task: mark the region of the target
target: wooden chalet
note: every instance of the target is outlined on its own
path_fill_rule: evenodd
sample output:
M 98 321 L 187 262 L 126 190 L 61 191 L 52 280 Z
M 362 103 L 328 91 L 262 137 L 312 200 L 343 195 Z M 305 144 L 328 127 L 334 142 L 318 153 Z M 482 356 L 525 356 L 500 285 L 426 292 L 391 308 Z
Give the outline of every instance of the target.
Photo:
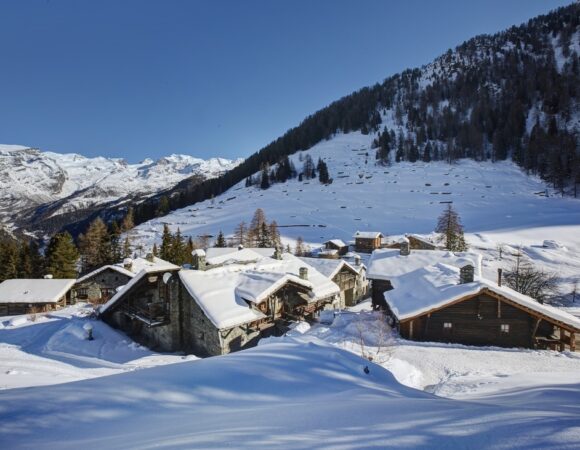
M 466 345 L 554 349 L 574 351 L 576 334 L 580 332 L 580 319 L 552 306 L 542 304 L 505 286 L 501 286 L 480 277 L 474 277 L 474 266 L 467 265 L 460 269 L 442 264 L 432 265 L 393 279 L 393 290 L 384 293 L 388 311 L 399 329 L 401 337 L 412 340 L 457 343 Z
M 402 241 L 399 249 L 381 249 L 373 252 L 368 262 L 367 278 L 370 280 L 371 286 L 372 304 L 374 309 L 386 309 L 384 293 L 392 289 L 392 279 L 414 271 L 418 269 L 440 263 L 453 266 L 458 268 L 469 264 L 475 267 L 475 275 L 481 275 L 481 255 L 471 252 L 453 252 L 438 250 L 411 250 L 408 241 Z
M 381 248 L 384 235 L 380 232 L 364 231 L 357 231 L 354 236 L 355 242 L 355 252 L 370 253 L 377 249 Z
M 49 279 L 10 279 L 0 283 L 0 316 L 38 313 L 52 311 L 71 303 L 71 289 L 75 282 L 75 279 Z
M 325 242 L 324 243 L 324 250 L 329 251 L 336 251 L 337 256 L 342 256 L 346 254 L 348 251 L 349 246 L 346 243 L 339 239 L 332 239 Z
M 411 250 L 437 250 L 438 246 L 434 243 L 422 237 L 410 234 L 406 234 L 404 239 L 398 240 L 386 245 L 382 248 L 395 249 L 400 249 L 407 241 Z

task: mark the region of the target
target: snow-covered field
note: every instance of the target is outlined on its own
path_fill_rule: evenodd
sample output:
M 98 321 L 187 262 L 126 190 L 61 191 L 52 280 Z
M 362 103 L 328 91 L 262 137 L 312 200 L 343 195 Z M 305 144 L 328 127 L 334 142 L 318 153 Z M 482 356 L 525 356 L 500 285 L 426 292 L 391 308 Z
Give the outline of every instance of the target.
M 256 348 L 226 356 L 192 361 L 195 357 L 155 354 L 132 343 L 127 337 L 88 317 L 88 308 L 74 307 L 31 321 L 24 316 L 2 319 L 0 333 L 1 390 L 0 395 L 0 440 L 3 448 L 310 448 L 333 449 L 391 448 L 576 448 L 580 435 L 580 356 L 569 353 L 474 347 L 400 341 L 368 310 L 366 303 L 334 319 L 334 323 L 311 326 L 301 323 L 288 337 L 267 339 Z M 83 324 L 93 324 L 95 341 L 86 341 Z M 371 356 L 377 365 L 357 356 Z
M 433 232 L 438 216 L 450 201 L 462 218 L 472 248 L 484 254 L 484 276 L 495 279 L 497 268 L 511 266 L 510 254 L 518 247 L 545 270 L 555 272 L 561 277 L 561 294 L 570 294 L 574 280 L 580 276 L 580 199 L 561 198 L 538 178 L 528 176 L 511 162 L 485 163 L 463 160 L 453 165 L 442 163 L 400 163 L 387 167 L 375 165 L 374 150 L 370 148 L 372 136 L 355 132 L 336 136 L 292 157 L 298 170 L 302 168 L 301 155 L 311 154 L 315 164 L 319 157 L 327 162 L 334 183 L 322 186 L 317 179 L 300 182 L 296 179 L 262 190 L 256 187 L 246 188 L 243 182 L 222 195 L 139 225 L 134 232 L 134 243 L 150 250 L 155 240 L 159 243 L 164 223 L 168 223 L 174 232 L 178 227 L 185 236 L 216 235 L 221 230 L 227 235 L 232 235 L 237 224 L 250 221 L 255 210 L 262 207 L 268 219 L 277 221 L 284 241 L 292 245 L 299 235 L 313 247 L 333 237 L 349 242 L 356 230 L 380 231 L 392 238 L 405 233 L 429 234 Z M 542 249 L 542 241 L 552 239 L 561 244 L 561 248 Z M 498 260 L 497 244 L 506 246 L 505 260 Z
M 122 333 L 112 329 L 102 322 L 90 317 L 93 308 L 79 304 L 54 313 L 23 316 L 0 317 L 0 390 L 21 387 L 58 384 L 119 373 L 157 365 L 183 361 L 196 358 L 192 356 L 167 355 L 157 354 L 135 343 Z M 94 340 L 88 342 L 84 328 L 87 323 L 93 327 Z

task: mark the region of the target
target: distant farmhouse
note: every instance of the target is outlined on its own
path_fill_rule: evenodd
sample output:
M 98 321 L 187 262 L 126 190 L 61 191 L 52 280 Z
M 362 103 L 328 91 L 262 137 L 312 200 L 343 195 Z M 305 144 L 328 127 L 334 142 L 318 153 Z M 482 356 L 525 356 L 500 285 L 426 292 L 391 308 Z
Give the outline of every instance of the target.
M 10 279 L 0 283 L 0 316 L 9 315 L 17 315 L 52 311 L 71 303 L 71 289 L 75 282 L 75 279 Z
M 357 252 L 366 253 L 370 253 L 377 249 L 380 249 L 382 246 L 383 240 L 385 236 L 381 232 L 365 231 L 357 231 L 354 236 L 355 242 L 355 246 L 354 250 Z

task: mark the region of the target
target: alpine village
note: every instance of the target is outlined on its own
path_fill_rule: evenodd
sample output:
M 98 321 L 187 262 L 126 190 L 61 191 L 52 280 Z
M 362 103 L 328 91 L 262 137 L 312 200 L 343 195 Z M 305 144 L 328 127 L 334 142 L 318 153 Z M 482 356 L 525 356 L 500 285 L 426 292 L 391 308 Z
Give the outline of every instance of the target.
M 498 33 L 474 37 L 420 68 L 406 70 L 335 101 L 245 159 L 202 162 L 178 155 L 134 166 L 118 160 L 45 152 L 34 148 L 0 145 L 0 179 L 3 205 L 0 209 L 0 374 L 0 440 L 9 448 L 482 448 L 580 448 L 580 384 L 580 218 L 580 3 L 574 2 Z M 130 169 L 142 176 L 158 176 L 155 187 L 133 188 Z M 29 194 L 56 179 L 63 194 Z M 63 192 L 76 175 L 80 189 Z

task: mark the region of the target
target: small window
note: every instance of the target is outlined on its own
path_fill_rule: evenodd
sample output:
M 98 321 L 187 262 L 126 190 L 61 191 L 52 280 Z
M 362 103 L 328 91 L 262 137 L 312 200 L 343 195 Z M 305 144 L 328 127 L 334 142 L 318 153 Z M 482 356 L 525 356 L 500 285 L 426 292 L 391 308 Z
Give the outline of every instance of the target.
M 510 328 L 509 324 L 501 324 L 500 327 L 501 333 L 509 333 Z
M 443 324 L 443 328 L 448 330 L 452 329 L 452 323 L 448 322 L 446 322 Z

